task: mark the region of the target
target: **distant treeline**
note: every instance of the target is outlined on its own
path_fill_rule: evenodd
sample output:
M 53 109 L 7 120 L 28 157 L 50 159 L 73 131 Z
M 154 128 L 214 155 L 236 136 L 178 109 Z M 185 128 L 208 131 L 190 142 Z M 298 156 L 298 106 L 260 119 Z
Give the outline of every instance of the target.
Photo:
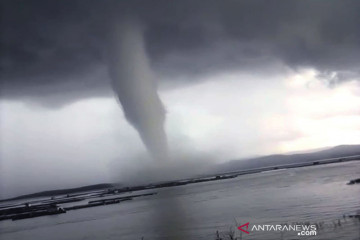
M 27 198 L 44 197 L 57 195 L 70 194 L 82 192 L 86 192 L 91 191 L 104 189 L 111 188 L 115 186 L 114 184 L 106 183 L 101 183 L 103 184 L 98 184 L 85 186 L 81 187 L 65 189 L 53 190 L 45 191 L 31 194 L 23 195 L 14 198 L 8 199 L 0 200 L 0 202 L 12 200 L 18 200 Z

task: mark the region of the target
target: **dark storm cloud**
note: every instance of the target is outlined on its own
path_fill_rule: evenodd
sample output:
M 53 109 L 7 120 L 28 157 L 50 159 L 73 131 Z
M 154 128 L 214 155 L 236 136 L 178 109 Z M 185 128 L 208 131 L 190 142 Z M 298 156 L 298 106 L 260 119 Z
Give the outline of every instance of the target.
M 275 61 L 279 61 L 292 68 L 307 67 L 314 67 L 323 73 L 321 77 L 339 82 L 358 77 L 358 68 L 360 57 L 360 2 L 343 0 L 335 1 L 226 1 L 157 1 L 67 1 L 13 0 L 2 1 L 1 28 L 1 72 L 2 94 L 4 98 L 29 96 L 58 95 L 56 101 L 73 100 L 77 98 L 107 94 L 109 83 L 106 67 L 107 36 L 112 24 L 125 16 L 137 18 L 144 26 L 146 46 L 153 69 L 159 74 L 171 77 L 180 75 L 207 74 L 218 71 L 237 69 L 258 72 Z M 338 71 L 337 76 L 331 74 Z

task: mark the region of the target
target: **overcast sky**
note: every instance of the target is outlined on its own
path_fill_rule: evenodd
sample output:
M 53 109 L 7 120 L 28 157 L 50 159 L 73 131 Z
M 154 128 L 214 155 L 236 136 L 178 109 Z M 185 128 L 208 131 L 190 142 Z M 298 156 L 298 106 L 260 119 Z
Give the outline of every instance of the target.
M 166 130 L 170 152 L 174 159 L 201 168 L 207 162 L 222 162 L 232 159 L 276 153 L 283 153 L 346 144 L 360 144 L 360 138 L 360 1 L 334 1 L 158 1 L 2 1 L 1 49 L 0 150 L 0 198 L 41 190 L 107 182 L 131 180 L 131 175 L 153 164 L 137 132 L 126 120 L 112 88 L 107 65 L 108 37 L 113 26 L 126 18 L 136 19 L 143 29 L 145 47 L 148 60 L 157 82 L 159 95 L 166 110 Z

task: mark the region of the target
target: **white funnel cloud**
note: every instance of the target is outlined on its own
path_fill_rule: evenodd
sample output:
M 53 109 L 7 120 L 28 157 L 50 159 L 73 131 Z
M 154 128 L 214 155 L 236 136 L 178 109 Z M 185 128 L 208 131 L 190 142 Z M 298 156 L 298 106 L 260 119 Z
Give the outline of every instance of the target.
M 150 67 L 144 44 L 143 30 L 140 25 L 135 22 L 127 21 L 115 25 L 110 38 L 109 53 L 109 71 L 112 81 L 113 88 L 119 99 L 125 114 L 126 119 L 135 127 L 149 152 L 155 160 L 163 161 L 167 159 L 167 138 L 164 130 L 165 112 L 164 107 L 157 93 L 154 75 Z

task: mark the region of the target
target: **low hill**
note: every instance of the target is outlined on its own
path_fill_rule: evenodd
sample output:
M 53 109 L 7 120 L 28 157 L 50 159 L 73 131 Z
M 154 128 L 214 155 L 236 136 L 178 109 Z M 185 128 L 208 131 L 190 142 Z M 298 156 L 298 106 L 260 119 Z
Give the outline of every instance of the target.
M 272 155 L 241 160 L 233 160 L 216 166 L 214 170 L 216 172 L 229 172 L 243 170 L 265 167 L 280 165 L 288 164 L 301 163 L 306 163 L 314 161 L 319 160 L 334 158 L 338 158 L 357 155 L 360 155 L 360 145 L 341 145 L 335 147 L 324 150 L 314 152 L 293 154 L 282 154 Z

